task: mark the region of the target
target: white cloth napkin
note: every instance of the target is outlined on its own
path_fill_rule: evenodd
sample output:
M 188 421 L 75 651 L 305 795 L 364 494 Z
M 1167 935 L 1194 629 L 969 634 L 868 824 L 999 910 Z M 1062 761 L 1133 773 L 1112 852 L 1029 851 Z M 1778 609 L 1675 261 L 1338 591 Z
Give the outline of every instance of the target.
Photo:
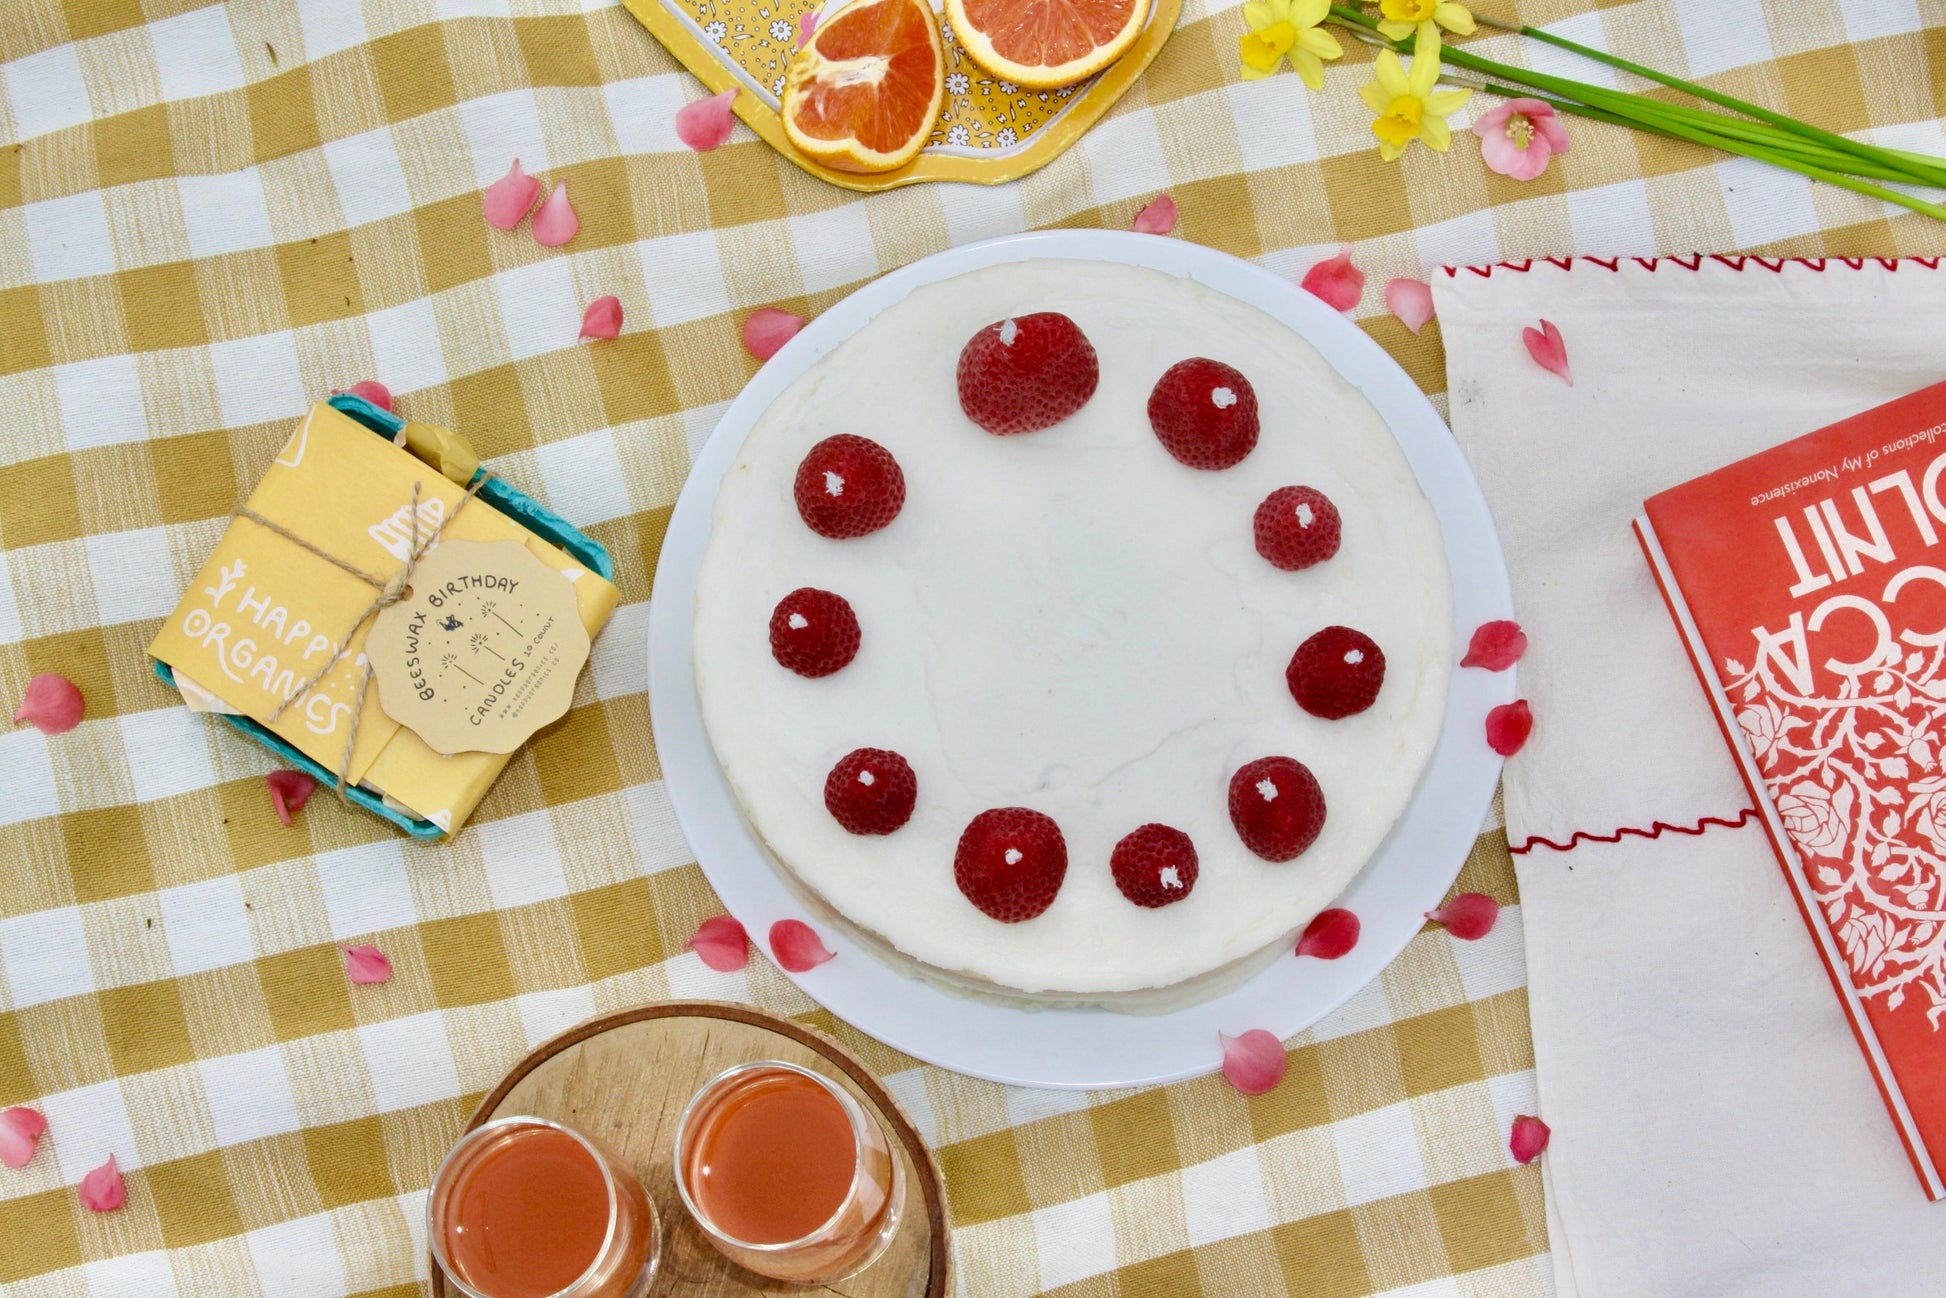
M 1923 1197 L 1758 825 L 1643 836 L 1737 819 L 1750 804 L 1628 526 L 1647 495 L 1946 376 L 1946 264 L 1689 258 L 1655 262 L 1582 260 L 1434 274 L 1434 294 L 1447 354 L 1451 423 L 1483 484 L 1507 553 L 1518 615 L 1531 640 L 1520 683 L 1537 716 L 1534 736 L 1505 773 L 1506 822 L 1521 887 L 1541 1112 L 1556 1134 L 1543 1159 L 1558 1290 L 1564 1298 L 1777 1298 L 1938 1293 L 1946 1270 L 1946 1217 Z M 1561 330 L 1575 382 L 1570 386 L 1529 359 L 1520 332 L 1545 317 Z

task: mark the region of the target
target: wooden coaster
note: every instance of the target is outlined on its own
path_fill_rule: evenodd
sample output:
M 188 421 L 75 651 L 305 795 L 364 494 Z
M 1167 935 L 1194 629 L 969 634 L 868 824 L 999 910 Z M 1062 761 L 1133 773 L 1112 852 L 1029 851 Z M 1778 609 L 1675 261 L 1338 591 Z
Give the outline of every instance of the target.
M 949 1240 L 942 1179 L 930 1151 L 896 1101 L 855 1057 L 820 1032 L 745 1005 L 686 1000 L 649 1005 L 597 1018 L 543 1043 L 521 1060 L 483 1100 L 467 1126 L 468 1132 L 496 1117 L 524 1114 L 558 1120 L 608 1144 L 642 1176 L 660 1219 L 663 1252 L 652 1294 L 702 1298 L 804 1294 L 804 1288 L 763 1279 L 736 1266 L 714 1249 L 683 1207 L 674 1182 L 673 1146 L 677 1122 L 689 1100 L 707 1081 L 736 1064 L 772 1058 L 806 1067 L 839 1083 L 880 1120 L 905 1168 L 905 1194 L 898 1234 L 885 1254 L 863 1273 L 818 1289 L 845 1298 L 944 1298 L 951 1290 Z M 452 1297 L 435 1262 L 431 1280 L 435 1298 Z

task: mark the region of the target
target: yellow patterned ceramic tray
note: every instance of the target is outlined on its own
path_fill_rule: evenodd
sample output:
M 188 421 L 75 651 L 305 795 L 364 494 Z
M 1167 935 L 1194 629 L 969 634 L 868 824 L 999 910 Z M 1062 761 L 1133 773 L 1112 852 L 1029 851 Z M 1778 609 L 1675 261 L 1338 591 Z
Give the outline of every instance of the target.
M 1148 66 L 1174 29 L 1182 0 L 1154 0 L 1145 30 L 1123 56 L 1099 74 L 1075 86 L 1052 91 L 1031 91 L 994 77 L 969 59 L 942 16 L 948 90 L 929 142 L 911 163 L 889 172 L 863 175 L 834 171 L 800 155 L 787 141 L 779 110 L 786 64 L 794 48 L 799 15 L 829 6 L 819 0 L 623 0 L 629 11 L 714 93 L 736 86 L 746 91 L 735 102 L 736 115 L 784 157 L 829 183 L 868 192 L 935 180 L 995 184 L 1017 179 L 1049 163 L 1094 124 Z

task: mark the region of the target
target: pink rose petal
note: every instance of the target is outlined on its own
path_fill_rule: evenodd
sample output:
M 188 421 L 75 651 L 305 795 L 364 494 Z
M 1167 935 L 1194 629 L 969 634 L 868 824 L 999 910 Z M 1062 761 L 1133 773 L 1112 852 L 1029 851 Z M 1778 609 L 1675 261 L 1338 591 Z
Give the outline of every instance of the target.
M 1318 297 L 1334 309 L 1342 312 L 1352 310 L 1361 300 L 1365 277 L 1351 262 L 1351 244 L 1344 244 L 1339 253 L 1312 266 L 1302 278 L 1301 287 Z
M 354 984 L 376 984 L 386 982 L 391 977 L 392 967 L 388 957 L 373 945 L 357 945 L 344 948 L 343 954 L 348 978 Z
M 42 673 L 30 678 L 21 702 L 13 714 L 13 722 L 32 724 L 44 734 L 55 735 L 72 730 L 82 718 L 86 706 L 82 694 L 72 681 L 56 673 Z
M 817 934 L 810 926 L 798 920 L 788 919 L 776 922 L 770 929 L 769 940 L 771 951 L 778 964 L 788 972 L 803 973 L 833 958 L 834 952 L 826 948 Z
M 585 310 L 578 339 L 614 339 L 619 335 L 623 321 L 623 311 L 618 298 L 612 295 L 596 298 Z
M 371 380 L 365 380 L 353 384 L 346 390 L 349 394 L 357 396 L 371 404 L 389 412 L 393 409 L 392 398 L 388 388 L 384 384 Z
M 267 774 L 266 781 L 274 809 L 283 826 L 290 827 L 292 814 L 300 810 L 316 788 L 316 779 L 307 773 L 293 770 L 279 770 Z
M 1573 381 L 1568 362 L 1564 341 L 1557 327 L 1549 321 L 1542 319 L 1539 330 L 1529 327 L 1523 328 L 1522 339 L 1530 356 L 1540 366 L 1561 377 L 1572 387 Z
M 0 1163 L 15 1169 L 24 1168 L 32 1159 L 40 1136 L 45 1131 L 47 1124 L 43 1115 L 29 1108 L 17 1106 L 0 1113 Z
M 1510 1151 L 1516 1162 L 1524 1165 L 1530 1163 L 1544 1151 L 1550 1141 L 1551 1131 L 1547 1124 L 1538 1118 L 1530 1115 L 1518 1115 L 1512 1125 L 1509 1144 Z
M 1495 620 L 1481 624 L 1472 635 L 1467 652 L 1459 664 L 1463 667 L 1478 667 L 1495 672 L 1504 671 L 1520 660 L 1528 646 L 1527 638 L 1517 622 L 1509 620 Z
M 1388 309 L 1416 336 L 1434 314 L 1434 305 L 1429 285 L 1420 280 L 1407 277 L 1390 279 L 1385 288 L 1384 296 Z
M 579 218 L 568 199 L 566 181 L 555 185 L 535 216 L 531 228 L 536 242 L 547 247 L 559 247 L 571 240 L 580 228 Z
M 1533 716 L 1527 700 L 1521 699 L 1508 704 L 1499 705 L 1489 711 L 1484 724 L 1488 746 L 1503 757 L 1510 757 L 1520 750 L 1530 735 L 1533 725 Z
M 808 44 L 815 32 L 820 16 L 818 11 L 809 11 L 799 16 L 797 24 L 796 48 L 801 49 Z
M 1132 226 L 1134 232 L 1157 235 L 1168 235 L 1176 226 L 1178 215 L 1177 205 L 1169 194 L 1163 192 L 1137 213 Z
M 1329 908 L 1316 915 L 1306 927 L 1295 949 L 1297 955 L 1329 960 L 1341 958 L 1355 947 L 1359 937 L 1361 926 L 1357 916 L 1351 911 L 1340 908 Z
M 1276 1086 L 1286 1071 L 1287 1058 L 1281 1042 L 1272 1034 L 1262 1029 L 1251 1029 L 1235 1037 L 1219 1032 L 1223 1054 L 1222 1073 L 1237 1091 L 1246 1096 L 1263 1094 Z
M 720 972 L 728 972 L 743 969 L 748 963 L 748 937 L 744 926 L 732 916 L 720 915 L 704 921 L 688 944 L 689 949 L 694 950 L 707 967 Z
M 83 1207 L 94 1212 L 107 1212 L 122 1208 L 126 1199 L 125 1183 L 112 1154 L 103 1165 L 87 1173 L 80 1182 L 79 1197 Z
M 747 352 L 760 360 L 768 360 L 806 325 L 806 319 L 776 308 L 766 307 L 753 312 L 745 321 L 742 330 L 742 339 Z
M 485 218 L 490 224 L 502 230 L 512 230 L 532 209 L 540 187 L 540 181 L 522 172 L 520 161 L 515 158 L 507 174 L 486 189 L 483 196 L 483 207 Z
M 735 122 L 733 106 L 739 92 L 735 86 L 713 96 L 687 103 L 676 113 L 675 124 L 678 138 L 693 151 L 706 152 L 721 146 L 730 138 Z
M 1477 940 L 1487 935 L 1494 927 L 1500 910 L 1499 902 L 1483 893 L 1469 892 L 1459 894 L 1441 908 L 1425 913 L 1428 919 L 1444 926 L 1454 937 L 1469 941 Z

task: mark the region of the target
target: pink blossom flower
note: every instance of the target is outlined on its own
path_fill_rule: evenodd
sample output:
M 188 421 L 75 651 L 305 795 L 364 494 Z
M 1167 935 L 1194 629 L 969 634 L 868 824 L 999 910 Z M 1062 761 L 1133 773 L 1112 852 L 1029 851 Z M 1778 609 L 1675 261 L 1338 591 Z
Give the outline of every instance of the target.
M 1520 98 L 1506 101 L 1477 119 L 1470 128 L 1480 138 L 1483 159 L 1490 170 L 1520 181 L 1532 180 L 1544 173 L 1552 154 L 1569 152 L 1571 144 L 1567 131 L 1551 105 L 1538 99 Z

